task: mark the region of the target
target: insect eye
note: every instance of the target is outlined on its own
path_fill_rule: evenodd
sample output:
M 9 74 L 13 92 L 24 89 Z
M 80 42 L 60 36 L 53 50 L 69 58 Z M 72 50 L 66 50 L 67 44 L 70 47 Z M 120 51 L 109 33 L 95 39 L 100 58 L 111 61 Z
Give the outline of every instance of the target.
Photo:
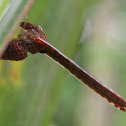
M 23 28 L 27 30 L 27 29 L 31 29 L 34 28 L 34 25 L 30 23 L 26 22 L 21 22 L 20 26 Z

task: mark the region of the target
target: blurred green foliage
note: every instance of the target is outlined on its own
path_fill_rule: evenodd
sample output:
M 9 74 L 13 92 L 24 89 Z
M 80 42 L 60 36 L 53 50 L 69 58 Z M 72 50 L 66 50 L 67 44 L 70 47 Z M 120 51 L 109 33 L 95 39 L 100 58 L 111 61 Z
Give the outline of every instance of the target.
M 16 62 L 6 61 L 0 61 L 0 126 L 75 126 L 94 125 L 101 126 L 105 125 L 123 126 L 126 124 L 125 117 L 124 113 L 115 109 L 115 108 L 107 103 L 107 102 L 96 96 L 94 92 L 89 89 L 80 82 L 52 60 L 46 56 L 41 54 L 36 54 L 34 55 L 28 54 L 28 56 L 25 60 Z M 48 42 L 50 43 L 66 55 L 88 70 L 91 73 L 101 80 L 107 83 L 114 83 L 110 86 L 115 89 L 126 97 L 125 90 L 126 86 L 121 84 L 126 82 L 125 76 L 126 70 L 125 71 L 124 48 L 122 49 L 122 46 L 116 45 L 118 43 L 118 39 L 108 38 L 115 43 L 111 43 L 114 47 L 108 44 L 104 30 L 106 31 L 102 25 L 106 22 L 103 21 L 107 16 L 108 20 L 106 21 L 111 20 L 110 13 L 114 14 L 119 13 L 121 6 L 122 8 L 123 3 L 117 8 L 107 6 L 112 5 L 104 1 L 103 2 L 96 0 L 92 1 L 76 0 L 36 0 L 33 5 L 28 14 L 28 22 L 35 24 L 39 24 L 43 29 L 47 36 Z M 110 9 L 107 14 L 103 12 L 108 8 L 114 8 L 113 11 Z M 95 30 L 91 31 L 92 25 Z M 123 47 L 126 44 L 121 41 L 122 43 Z M 119 49 L 119 46 L 122 50 L 122 53 Z M 95 101 L 91 103 L 90 99 Z M 101 28 L 103 31 L 98 30 Z M 101 10 L 97 10 L 99 7 Z M 121 74 L 123 68 L 123 74 Z M 116 76 L 119 79 L 115 79 Z M 102 75 L 102 79 L 100 78 Z M 88 24 L 84 23 L 87 22 Z

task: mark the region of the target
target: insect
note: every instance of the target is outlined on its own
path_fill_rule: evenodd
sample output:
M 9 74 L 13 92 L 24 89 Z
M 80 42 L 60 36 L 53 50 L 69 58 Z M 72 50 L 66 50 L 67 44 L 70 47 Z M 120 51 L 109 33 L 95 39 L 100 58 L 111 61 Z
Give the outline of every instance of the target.
M 33 54 L 36 53 L 43 53 L 47 55 L 58 63 L 60 64 L 78 79 L 89 87 L 97 93 L 106 99 L 116 107 L 123 111 L 126 111 L 126 101 L 120 96 L 106 87 L 97 80 L 83 69 L 71 60 L 68 58 L 58 50 L 51 45 L 47 42 L 47 39 L 45 34 L 40 26 L 31 24 L 32 23 L 25 22 L 21 22 L 20 27 L 21 25 L 22 29 L 18 36 L 18 39 L 10 41 L 8 46 L 3 55 L 1 59 L 6 60 L 16 60 L 16 61 L 25 59 L 27 56 L 27 52 L 29 52 Z
M 15 39 L 10 41 L 8 46 L 3 55 L 1 59 L 6 60 L 14 60 L 16 61 L 25 59 L 27 57 L 27 53 L 30 52 L 33 54 L 39 52 L 39 44 L 34 41 L 30 39 L 29 39 L 24 35 L 26 31 L 23 28 L 22 30 L 18 36 L 18 39 Z M 33 31 L 35 35 L 36 34 L 40 35 L 38 36 L 40 37 L 46 41 L 47 41 L 47 40 L 46 36 L 41 27 L 37 25 L 33 25 L 29 23 L 22 22 L 21 25 L 21 27 L 26 29 L 28 32 L 34 34 L 32 33 Z M 41 52 L 42 54 L 42 51 Z

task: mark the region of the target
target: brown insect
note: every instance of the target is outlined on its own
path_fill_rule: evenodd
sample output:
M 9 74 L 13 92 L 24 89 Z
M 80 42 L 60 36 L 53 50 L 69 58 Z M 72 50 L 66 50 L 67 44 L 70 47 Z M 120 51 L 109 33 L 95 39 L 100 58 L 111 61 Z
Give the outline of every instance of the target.
M 56 61 L 60 64 L 77 78 L 82 82 L 92 89 L 97 93 L 106 99 L 116 107 L 123 111 L 126 111 L 126 101 L 120 96 L 106 87 L 97 80 L 83 69 L 75 63 L 68 58 L 55 48 L 47 42 L 47 39 L 45 34 L 40 26 L 31 24 L 31 23 L 22 22 L 20 25 L 22 28 L 22 30 L 18 36 L 18 38 L 19 39 L 10 41 L 8 47 L 3 55 L 1 59 L 6 60 L 16 60 L 16 61 L 25 59 L 27 56 L 27 52 L 31 52 L 32 54 L 37 53 L 44 53 Z
M 37 25 L 32 25 L 31 23 L 27 23 L 23 22 L 20 24 L 23 29 L 22 30 L 18 36 L 18 39 L 17 39 L 10 41 L 8 46 L 3 55 L 1 59 L 6 60 L 14 60 L 16 61 L 25 59 L 27 57 L 27 53 L 30 52 L 33 54 L 38 52 L 45 53 L 41 51 L 39 46 L 41 45 L 37 43 L 33 40 L 28 38 L 24 35 L 27 29 L 27 33 L 28 32 L 31 34 L 38 34 L 39 36 L 40 37 L 46 41 L 47 41 L 47 40 L 46 36 L 41 27 Z

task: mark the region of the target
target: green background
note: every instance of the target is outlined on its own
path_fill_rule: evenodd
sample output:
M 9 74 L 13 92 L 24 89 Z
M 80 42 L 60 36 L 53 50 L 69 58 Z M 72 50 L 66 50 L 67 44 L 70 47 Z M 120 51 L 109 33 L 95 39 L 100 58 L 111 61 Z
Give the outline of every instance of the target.
M 33 55 L 29 53 L 27 58 L 22 61 L 0 61 L 0 126 L 92 126 L 126 126 L 126 113 L 118 110 L 97 94 L 79 81 L 58 64 L 45 55 L 39 54 Z M 47 36 L 48 42 L 58 49 L 67 56 L 73 60 L 99 80 L 118 92 L 118 93 L 126 98 L 126 61 L 125 57 L 126 47 L 126 29 L 125 31 L 126 23 L 126 1 L 110 0 L 87 0 L 89 1 L 81 0 L 35 0 L 35 1 L 28 14 L 28 22 L 35 24 L 39 24 L 43 29 Z M 12 13 L 12 20 L 8 21 L 11 25 L 4 29 L 7 32 L 0 32 L 6 36 L 10 31 L 10 27 L 17 19 L 27 1 L 22 1 L 25 2 L 21 4 L 22 8 L 18 10 L 16 15 Z M 11 7 L 10 3 L 15 1 L 6 1 L 0 3 L 1 13 L 0 11 L 1 21 L 8 12 L 7 7 Z M 0 39 L 2 44 L 2 36 Z

